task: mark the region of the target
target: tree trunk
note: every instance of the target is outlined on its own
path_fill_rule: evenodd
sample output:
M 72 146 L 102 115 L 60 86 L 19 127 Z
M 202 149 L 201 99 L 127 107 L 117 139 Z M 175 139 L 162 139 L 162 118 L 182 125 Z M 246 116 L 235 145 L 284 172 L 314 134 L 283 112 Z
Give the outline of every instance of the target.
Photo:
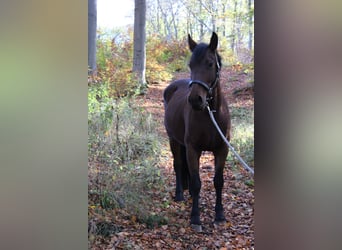
M 233 52 L 233 54 L 236 50 L 236 37 L 237 33 L 236 35 L 237 18 L 237 0 L 234 1 L 233 18 L 233 25 L 231 35 L 231 48 Z
M 201 22 L 200 21 L 200 25 L 199 40 L 201 40 L 201 42 L 204 38 L 204 27 L 202 15 L 203 15 L 202 12 L 202 4 L 203 6 L 202 0 L 198 1 L 200 2 L 199 7 L 199 18 Z
M 96 39 L 97 19 L 97 0 L 88 0 L 88 75 L 90 75 L 94 76 L 96 73 Z
M 146 0 L 135 0 L 134 24 L 134 41 L 133 64 L 133 73 L 138 85 L 138 90 L 139 94 L 144 92 L 146 88 L 145 70 L 146 66 L 146 8 Z
M 250 52 L 252 50 L 253 42 L 253 29 L 254 29 L 252 21 L 251 6 L 251 0 L 248 0 L 248 5 L 249 21 L 249 29 L 248 27 L 249 31 L 248 48 Z
M 171 9 L 171 15 L 172 17 L 170 25 L 171 23 L 173 24 L 174 34 L 172 37 L 176 40 L 178 40 L 178 36 L 177 23 L 177 19 L 176 14 L 178 13 L 174 13 L 177 11 L 174 10 L 174 6 L 172 4 L 170 5 Z
M 226 35 L 226 3 L 222 3 L 222 17 L 223 21 L 222 19 L 223 25 L 222 30 L 222 34 L 225 39 Z

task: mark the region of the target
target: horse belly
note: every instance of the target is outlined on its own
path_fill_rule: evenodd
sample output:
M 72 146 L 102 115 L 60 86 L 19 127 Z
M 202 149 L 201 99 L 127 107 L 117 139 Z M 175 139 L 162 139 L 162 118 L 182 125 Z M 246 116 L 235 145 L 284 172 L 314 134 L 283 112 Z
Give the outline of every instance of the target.
M 180 109 L 172 110 L 170 110 L 166 109 L 165 125 L 168 136 L 175 140 L 179 143 L 183 145 L 184 145 L 184 141 L 185 127 L 184 122 L 183 115 Z

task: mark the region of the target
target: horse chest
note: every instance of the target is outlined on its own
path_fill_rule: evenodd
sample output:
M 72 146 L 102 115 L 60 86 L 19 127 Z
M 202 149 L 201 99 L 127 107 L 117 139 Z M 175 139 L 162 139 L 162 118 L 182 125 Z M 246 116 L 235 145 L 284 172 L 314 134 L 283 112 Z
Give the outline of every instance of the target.
M 204 151 L 213 151 L 222 144 L 222 140 L 219 134 L 216 130 L 210 119 L 209 115 L 203 114 L 202 116 L 192 117 L 191 121 L 188 124 L 185 129 L 185 143 L 189 143 L 199 150 Z M 226 127 L 226 124 L 223 124 L 223 127 Z

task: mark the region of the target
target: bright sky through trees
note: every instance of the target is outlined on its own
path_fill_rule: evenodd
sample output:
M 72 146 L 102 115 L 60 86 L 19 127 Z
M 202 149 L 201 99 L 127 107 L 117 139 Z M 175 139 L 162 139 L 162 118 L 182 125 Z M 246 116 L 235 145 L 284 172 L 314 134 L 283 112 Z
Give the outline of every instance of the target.
M 110 29 L 117 27 L 121 27 L 129 24 L 133 24 L 134 14 L 134 0 L 122 0 L 124 1 L 116 0 L 97 0 L 97 23 L 99 28 L 103 28 Z

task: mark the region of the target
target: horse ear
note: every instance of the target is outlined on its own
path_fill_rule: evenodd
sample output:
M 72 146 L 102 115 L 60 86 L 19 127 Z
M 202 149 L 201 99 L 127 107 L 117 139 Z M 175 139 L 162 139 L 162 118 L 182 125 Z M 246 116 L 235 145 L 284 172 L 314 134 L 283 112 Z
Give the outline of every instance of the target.
M 214 32 L 213 31 L 212 36 L 210 41 L 209 48 L 213 51 L 215 51 L 217 49 L 218 43 L 218 37 L 216 33 Z
M 190 50 L 193 51 L 194 49 L 197 45 L 197 44 L 191 37 L 189 33 L 188 36 L 188 42 Z

